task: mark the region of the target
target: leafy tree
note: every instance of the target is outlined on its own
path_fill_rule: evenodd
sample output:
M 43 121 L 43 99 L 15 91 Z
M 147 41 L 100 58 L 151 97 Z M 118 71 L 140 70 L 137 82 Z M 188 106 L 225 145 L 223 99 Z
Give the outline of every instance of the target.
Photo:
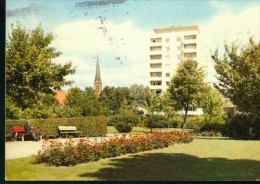
M 222 94 L 217 90 L 209 86 L 205 93 L 202 94 L 201 102 L 200 103 L 200 107 L 204 108 L 203 109 L 205 121 L 205 123 L 224 123 L 224 115 L 225 113 L 223 107 L 224 109 L 224 102 Z
M 63 65 L 57 64 L 52 62 L 53 59 L 61 55 L 61 53 L 56 51 L 56 49 L 49 46 L 53 40 L 53 36 L 51 33 L 45 34 L 40 25 L 31 31 L 25 29 L 18 23 L 15 28 L 12 24 L 11 30 L 12 30 L 8 37 L 6 48 L 6 94 L 15 105 L 23 110 L 31 108 L 41 101 L 42 94 L 52 94 L 54 90 L 59 89 L 63 86 L 71 84 L 71 81 L 64 80 L 66 76 L 75 72 L 70 62 Z M 7 103 L 7 110 L 9 107 Z
M 150 91 L 150 90 L 148 86 L 145 87 L 144 85 L 139 85 L 135 84 L 131 86 L 130 87 L 130 95 L 132 96 L 133 100 L 133 104 L 139 106 L 144 106 L 142 107 L 146 106 L 146 102 L 148 97 L 149 99 Z
M 227 123 L 228 128 L 230 136 L 235 138 L 250 139 L 255 139 L 258 137 L 260 140 L 260 126 L 259 122 L 260 116 L 260 42 L 255 42 L 253 38 L 249 38 L 247 45 L 240 46 L 236 43 L 227 44 L 227 42 L 224 46 L 225 50 L 222 58 L 219 55 L 218 50 L 216 50 L 214 55 L 212 55 L 212 58 L 215 63 L 215 67 L 217 74 L 218 83 L 214 86 L 226 97 L 230 98 L 233 103 L 237 106 L 237 109 L 240 113 L 236 117 L 230 118 Z
M 68 95 L 65 101 L 65 106 L 73 111 L 73 116 L 82 116 L 83 112 L 83 107 L 82 107 L 84 102 L 85 102 L 83 91 L 79 88 L 77 87 L 73 87 L 75 88 L 71 88 L 68 92 Z
M 240 112 L 243 112 L 251 115 L 253 119 L 260 116 L 260 42 L 256 43 L 252 38 L 250 38 L 248 44 L 242 47 L 235 43 L 229 44 L 224 44 L 225 50 L 223 57 L 219 56 L 218 50 L 216 50 L 214 55 L 211 56 L 215 63 L 215 68 L 218 75 L 217 76 L 219 83 L 214 86 L 226 97 L 230 98 L 237 107 Z
M 198 63 L 196 61 L 192 60 L 189 59 L 182 62 L 179 66 L 175 75 L 172 79 L 171 82 L 169 89 L 168 89 L 172 100 L 174 103 L 174 107 L 177 109 L 184 109 L 185 115 L 184 113 L 184 118 L 183 123 L 182 130 L 183 132 L 185 127 L 187 116 L 188 108 L 192 105 L 196 105 L 197 103 L 197 99 L 199 94 L 203 92 L 205 83 L 203 81 L 205 75 L 203 69 L 198 67 Z
M 117 114 L 122 105 L 128 105 L 128 106 L 132 104 L 132 98 L 130 94 L 129 88 L 125 87 L 116 87 L 118 88 L 106 86 L 102 91 L 101 95 L 100 95 L 99 99 L 106 108 L 113 114 Z
M 101 104 L 100 103 L 94 93 L 94 92 L 93 88 L 89 87 L 86 87 L 84 91 L 77 87 L 70 89 L 67 97 L 65 102 L 65 106 L 64 110 L 69 111 L 67 110 L 71 110 L 74 113 L 70 113 L 72 117 L 73 116 L 83 116 L 96 115 L 100 115 L 102 112 Z

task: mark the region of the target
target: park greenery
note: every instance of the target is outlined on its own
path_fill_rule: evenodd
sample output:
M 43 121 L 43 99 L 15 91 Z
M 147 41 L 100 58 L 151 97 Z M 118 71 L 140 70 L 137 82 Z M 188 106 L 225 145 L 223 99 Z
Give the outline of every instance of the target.
M 259 141 L 249 140 L 245 141 L 241 140 L 233 140 L 221 138 L 203 138 L 195 139 L 189 144 L 176 144 L 163 149 L 158 149 L 115 157 L 103 159 L 98 161 L 79 164 L 72 167 L 46 167 L 46 163 L 38 164 L 32 164 L 33 158 L 31 157 L 5 160 L 6 171 L 6 180 L 10 181 L 66 181 L 142 181 L 207 181 L 211 180 L 218 181 L 227 181 L 255 181 L 259 176 L 260 165 L 259 150 Z
M 77 164 L 95 161 L 106 158 L 118 156 L 131 153 L 131 154 L 144 151 L 163 148 L 167 147 L 176 143 L 190 143 L 193 139 L 193 132 L 185 132 L 183 136 L 179 131 L 171 131 L 169 132 L 154 132 L 149 134 L 143 135 L 131 135 L 128 137 L 124 135 L 120 137 L 116 136 L 110 139 L 97 143 L 91 144 L 90 140 L 84 139 L 80 139 L 79 141 L 75 141 L 71 139 L 67 140 L 64 144 L 62 142 L 50 140 L 44 142 L 42 149 L 38 153 L 35 158 L 35 164 L 44 163 L 53 166 L 73 166 Z
M 153 128 L 190 128 L 198 132 L 204 131 L 211 132 L 221 132 L 221 134 L 236 138 L 247 139 L 259 139 L 260 105 L 260 44 L 250 38 L 248 44 L 242 47 L 235 43 L 224 45 L 225 51 L 222 58 L 217 50 L 212 56 L 217 74 L 218 83 L 213 87 L 204 82 L 204 69 L 199 67 L 198 62 L 190 59 L 182 61 L 171 81 L 168 91 L 159 95 L 152 91 L 147 86 L 135 84 L 129 87 L 121 87 L 105 86 L 98 98 L 94 93 L 93 88 L 88 86 L 83 90 L 78 87 L 73 87 L 68 90 L 68 95 L 63 105 L 59 104 L 54 95 L 56 90 L 60 90 L 65 86 L 73 83 L 64 78 L 76 72 L 71 63 L 57 64 L 53 60 L 62 54 L 50 45 L 55 37 L 50 33 L 46 34 L 39 24 L 34 30 L 27 30 L 18 23 L 13 25 L 7 41 L 6 50 L 6 118 L 12 120 L 69 118 L 97 116 L 104 115 L 107 125 L 118 127 L 118 131 L 129 132 L 134 126 L 149 127 L 152 133 Z M 224 104 L 223 97 L 229 98 L 236 106 L 239 112 L 233 117 L 226 116 L 223 110 Z M 203 107 L 204 116 L 188 116 L 188 110 L 194 107 Z M 177 114 L 180 110 L 184 110 L 184 115 Z

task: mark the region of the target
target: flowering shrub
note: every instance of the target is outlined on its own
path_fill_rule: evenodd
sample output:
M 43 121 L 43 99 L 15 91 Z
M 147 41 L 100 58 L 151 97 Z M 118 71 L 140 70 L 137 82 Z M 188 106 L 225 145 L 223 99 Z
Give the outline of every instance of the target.
M 110 139 L 101 140 L 101 142 L 94 143 L 87 139 L 81 139 L 78 141 L 74 141 L 70 139 L 63 144 L 63 143 L 56 141 L 50 140 L 52 141 L 46 140 L 43 145 L 42 148 L 35 157 L 35 163 L 46 163 L 50 165 L 59 166 L 72 166 L 80 163 L 84 163 L 98 160 L 104 158 L 114 157 L 125 154 L 134 153 L 155 149 L 164 148 L 175 143 L 190 143 L 193 139 L 193 132 L 185 132 L 182 137 L 181 132 L 175 131 L 170 132 L 158 132 L 148 133 L 145 135 L 129 135 L 115 136 Z

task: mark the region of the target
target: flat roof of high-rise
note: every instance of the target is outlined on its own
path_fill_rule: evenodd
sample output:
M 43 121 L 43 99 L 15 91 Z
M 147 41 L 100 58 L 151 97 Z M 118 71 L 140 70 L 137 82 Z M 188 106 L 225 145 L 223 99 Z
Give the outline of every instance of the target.
M 174 26 L 166 28 L 162 28 L 154 29 L 154 32 L 157 33 L 163 33 L 174 32 L 178 32 L 187 31 L 198 30 L 199 32 L 199 26 L 197 25 L 192 25 L 190 26 Z

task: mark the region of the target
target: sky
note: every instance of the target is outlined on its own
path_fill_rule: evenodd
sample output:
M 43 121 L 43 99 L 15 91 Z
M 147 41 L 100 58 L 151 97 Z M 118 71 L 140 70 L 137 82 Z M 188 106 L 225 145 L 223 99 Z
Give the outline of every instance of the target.
M 96 59 L 97 53 L 100 59 L 101 75 L 103 86 L 129 87 L 133 84 L 142 84 L 146 86 L 149 84 L 149 39 L 153 33 L 153 29 L 182 25 L 199 25 L 201 39 L 201 43 L 205 49 L 207 68 L 207 76 L 206 80 L 209 82 L 217 82 L 215 75 L 214 64 L 210 56 L 217 48 L 223 53 L 223 46 L 225 42 L 230 43 L 234 41 L 241 45 L 246 44 L 250 35 L 259 41 L 260 37 L 260 0 L 219 0 L 217 1 L 209 0 L 112 0 L 6 0 L 6 37 L 10 33 L 11 25 L 19 21 L 22 26 L 29 30 L 33 29 L 40 24 L 46 33 L 52 33 L 55 37 L 51 46 L 62 52 L 61 56 L 52 61 L 61 64 L 71 61 L 76 70 L 75 74 L 65 77 L 69 80 L 74 80 L 73 85 L 63 87 L 65 90 L 72 87 L 79 87 L 82 89 L 93 86 L 95 74 Z

